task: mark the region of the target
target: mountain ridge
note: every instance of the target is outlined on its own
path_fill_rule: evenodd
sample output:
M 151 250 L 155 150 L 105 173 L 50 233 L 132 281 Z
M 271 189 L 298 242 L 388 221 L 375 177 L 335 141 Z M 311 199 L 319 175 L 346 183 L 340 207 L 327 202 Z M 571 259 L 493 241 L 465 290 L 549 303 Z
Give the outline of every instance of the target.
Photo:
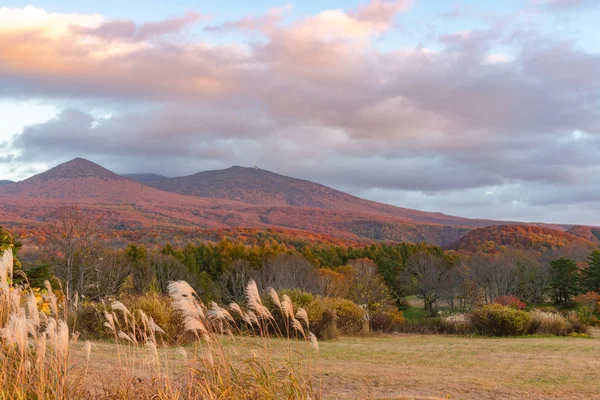
M 167 178 L 160 175 L 140 174 L 122 176 L 88 160 L 76 158 L 25 180 L 0 187 L 0 220 L 21 226 L 34 226 L 47 220 L 54 210 L 64 206 L 76 206 L 97 217 L 110 229 L 229 229 L 286 229 L 326 235 L 350 241 L 423 241 L 448 246 L 475 228 L 508 222 L 463 218 L 393 206 L 367 200 L 306 180 L 288 177 L 264 170 L 237 166 L 223 170 L 206 171 L 185 177 Z M 169 191 L 135 181 L 134 177 L 156 182 L 162 181 Z M 177 193 L 185 190 L 191 194 Z M 181 186 L 169 187 L 174 183 Z
M 437 212 L 427 212 L 368 200 L 304 179 L 290 177 L 254 167 L 233 166 L 225 169 L 204 171 L 180 177 L 164 178 L 151 181 L 140 182 L 160 190 L 206 198 L 213 198 L 233 200 L 255 205 L 274 207 L 284 206 L 318 208 L 337 210 L 341 209 L 364 213 L 380 214 L 423 223 L 446 224 L 475 227 L 485 226 L 500 222 L 487 219 L 475 219 L 453 216 Z

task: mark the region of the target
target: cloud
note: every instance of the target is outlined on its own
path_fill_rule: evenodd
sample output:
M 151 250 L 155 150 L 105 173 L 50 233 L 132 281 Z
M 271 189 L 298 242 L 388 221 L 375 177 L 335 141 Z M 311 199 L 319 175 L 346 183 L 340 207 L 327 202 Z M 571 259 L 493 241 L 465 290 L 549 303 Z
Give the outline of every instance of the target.
M 179 32 L 184 28 L 200 21 L 202 17 L 198 12 L 187 12 L 184 16 L 160 21 L 145 23 L 137 27 L 134 21 L 128 20 L 109 21 L 93 28 L 76 28 L 75 32 L 85 35 L 97 36 L 106 39 L 113 40 L 117 39 L 126 40 L 144 41 L 157 36 Z
M 185 33 L 185 27 L 204 22 L 199 14 L 189 13 L 180 18 L 142 24 L 90 15 L 60 15 L 36 9 L 0 9 L 0 21 L 21 21 L 0 27 L 0 96 L 42 98 L 64 104 L 63 111 L 50 121 L 26 127 L 9 146 L 18 163 L 42 160 L 50 165 L 74 156 L 89 156 L 123 172 L 161 172 L 178 175 L 237 164 L 252 165 L 318 181 L 359 193 L 380 195 L 404 205 L 420 205 L 459 211 L 460 192 L 471 202 L 495 207 L 495 216 L 517 214 L 533 218 L 566 201 L 590 205 L 596 190 L 600 130 L 599 85 L 600 57 L 570 42 L 560 41 L 510 25 L 493 24 L 489 27 L 439 34 L 430 46 L 378 46 L 379 40 L 393 32 L 397 15 L 409 10 L 410 2 L 373 0 L 350 10 L 327 10 L 295 20 L 290 6 L 203 28 L 200 37 Z M 90 109 L 96 106 L 110 109 L 110 117 L 100 117 Z M 484 207 L 464 208 L 465 213 L 484 211 Z M 247 41 L 231 33 L 253 33 Z M 158 156 L 164 160 L 156 171 Z
M 286 5 L 286 6 L 274 8 L 270 10 L 265 14 L 256 16 L 247 16 L 238 20 L 227 21 L 217 25 L 210 25 L 205 27 L 206 32 L 210 32 L 225 33 L 239 31 L 255 31 L 266 32 L 274 30 L 283 23 L 283 18 L 293 9 L 293 5 Z
M 598 5 L 597 1 L 593 0 L 534 0 L 533 3 L 535 5 L 540 6 L 549 11 L 556 12 L 565 12 L 577 10 L 583 8 L 592 7 Z

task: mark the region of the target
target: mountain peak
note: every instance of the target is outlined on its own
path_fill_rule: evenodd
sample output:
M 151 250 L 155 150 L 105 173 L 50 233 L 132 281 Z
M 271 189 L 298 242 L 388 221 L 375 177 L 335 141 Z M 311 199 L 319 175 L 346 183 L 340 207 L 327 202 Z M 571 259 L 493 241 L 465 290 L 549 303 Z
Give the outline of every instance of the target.
M 107 169 L 91 161 L 81 158 L 76 158 L 61 164 L 43 173 L 34 176 L 26 180 L 45 181 L 56 179 L 87 178 L 93 177 L 106 180 L 109 179 L 119 179 L 120 177 Z

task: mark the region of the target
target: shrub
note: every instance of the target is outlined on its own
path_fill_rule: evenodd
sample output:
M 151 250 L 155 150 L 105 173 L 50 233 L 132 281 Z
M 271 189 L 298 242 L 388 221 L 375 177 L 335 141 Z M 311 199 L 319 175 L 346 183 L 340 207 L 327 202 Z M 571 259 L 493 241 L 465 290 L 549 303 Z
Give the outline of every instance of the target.
M 165 331 L 168 339 L 175 344 L 181 344 L 194 339 L 192 335 L 185 333 L 183 321 L 180 314 L 174 312 L 172 306 L 170 298 L 156 293 L 148 293 L 143 295 L 127 295 L 120 298 L 121 301 L 126 308 L 137 311 L 132 313 L 138 325 L 142 324 L 142 318 L 139 311 L 143 312 Z M 101 303 L 97 303 L 87 301 L 79 304 L 73 315 L 69 319 L 69 323 L 75 331 L 79 331 L 82 339 L 99 339 L 112 337 L 105 325 L 106 320 L 104 315 L 104 311 L 111 312 L 111 308 Z
M 280 297 L 286 293 L 290 298 L 295 307 L 300 307 L 305 308 L 309 306 L 315 300 L 315 296 L 313 294 L 297 289 L 292 290 L 284 289 L 279 292 Z
M 86 301 L 79 304 L 79 305 L 69 320 L 69 325 L 72 326 L 74 331 L 78 331 L 80 334 L 82 339 L 94 339 L 109 338 L 111 336 L 104 325 L 105 319 L 103 312 L 109 309 L 102 304 Z
M 495 299 L 494 303 L 504 306 L 519 310 L 523 310 L 526 306 L 526 303 L 522 302 L 521 300 L 514 296 L 508 295 L 503 295 L 505 296 L 500 296 Z
M 561 315 L 559 313 L 551 312 L 546 312 L 538 310 L 533 310 L 530 314 L 532 318 L 532 332 L 539 334 L 547 334 L 561 336 L 565 336 L 573 331 L 571 324 Z
M 364 310 L 359 306 L 351 301 L 346 299 L 315 296 L 310 293 L 299 290 L 286 290 L 279 291 L 279 297 L 288 296 L 295 307 L 295 312 L 300 308 L 304 308 L 307 313 L 311 330 L 320 339 L 334 339 L 342 335 L 357 335 L 368 331 Z M 285 326 L 283 316 L 276 309 L 274 301 L 269 297 L 265 296 L 265 306 L 270 309 L 279 326 Z
M 180 313 L 173 312 L 172 302 L 170 298 L 156 293 L 148 293 L 143 295 L 128 295 L 121 298 L 121 302 L 130 310 L 139 310 L 144 312 L 148 318 L 152 318 L 155 323 L 163 329 L 170 340 L 175 343 L 179 344 L 193 340 L 193 336 L 185 333 L 184 323 Z M 139 313 L 133 313 L 137 324 L 142 324 L 141 317 Z
M 526 312 L 497 304 L 489 304 L 476 309 L 471 312 L 470 318 L 474 331 L 485 336 L 517 336 L 527 334 L 530 330 L 532 323 L 532 317 Z
M 368 326 L 366 323 L 366 315 L 364 311 L 361 307 L 349 300 L 336 298 L 322 298 L 321 301 L 323 302 L 326 309 L 330 309 L 334 311 L 336 316 L 336 325 L 341 335 L 355 335 L 368 332 Z
M 309 304 L 306 309 L 309 319 L 312 332 L 320 339 L 334 339 L 340 336 L 340 333 L 337 327 L 338 319 L 335 310 L 325 307 L 325 305 L 322 301 L 316 300 Z
M 442 333 L 458 334 L 462 335 L 473 334 L 473 326 L 468 314 L 453 314 L 441 318 L 441 325 Z
M 378 311 L 374 312 L 369 315 L 369 326 L 371 331 L 377 332 L 390 333 L 399 331 L 401 327 L 405 321 L 402 311 L 396 310 L 391 310 L 389 311 Z
M 570 324 L 572 329 L 572 332 L 578 334 L 582 334 L 586 335 L 589 333 L 589 329 L 587 325 L 582 322 L 581 321 L 577 313 L 577 312 L 572 311 L 567 314 L 567 320 Z
M 578 314 L 580 321 L 588 325 L 597 326 L 599 321 L 593 314 L 598 310 L 598 306 L 600 299 L 600 294 L 593 292 L 586 292 L 588 293 L 581 294 L 573 299 L 575 303 L 579 304 L 578 310 Z

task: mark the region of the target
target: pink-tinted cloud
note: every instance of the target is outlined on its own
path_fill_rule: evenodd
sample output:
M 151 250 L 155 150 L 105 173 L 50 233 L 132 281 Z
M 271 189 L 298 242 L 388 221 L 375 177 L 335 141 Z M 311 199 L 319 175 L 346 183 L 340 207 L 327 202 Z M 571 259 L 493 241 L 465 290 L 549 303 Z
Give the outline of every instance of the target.
M 412 4 L 412 0 L 374 0 L 359 6 L 358 11 L 350 14 L 359 21 L 366 21 L 380 24 L 389 25 L 392 23 L 394 18 L 398 13 L 408 11 Z
M 88 28 L 75 25 L 71 27 L 74 33 L 85 35 L 95 36 L 100 38 L 112 40 L 127 40 L 144 41 L 152 38 L 158 36 L 180 32 L 183 29 L 188 26 L 199 22 L 202 18 L 201 14 L 194 12 L 187 12 L 184 16 L 165 20 L 145 23 L 138 27 L 134 21 L 128 20 L 107 21 L 96 27 Z

